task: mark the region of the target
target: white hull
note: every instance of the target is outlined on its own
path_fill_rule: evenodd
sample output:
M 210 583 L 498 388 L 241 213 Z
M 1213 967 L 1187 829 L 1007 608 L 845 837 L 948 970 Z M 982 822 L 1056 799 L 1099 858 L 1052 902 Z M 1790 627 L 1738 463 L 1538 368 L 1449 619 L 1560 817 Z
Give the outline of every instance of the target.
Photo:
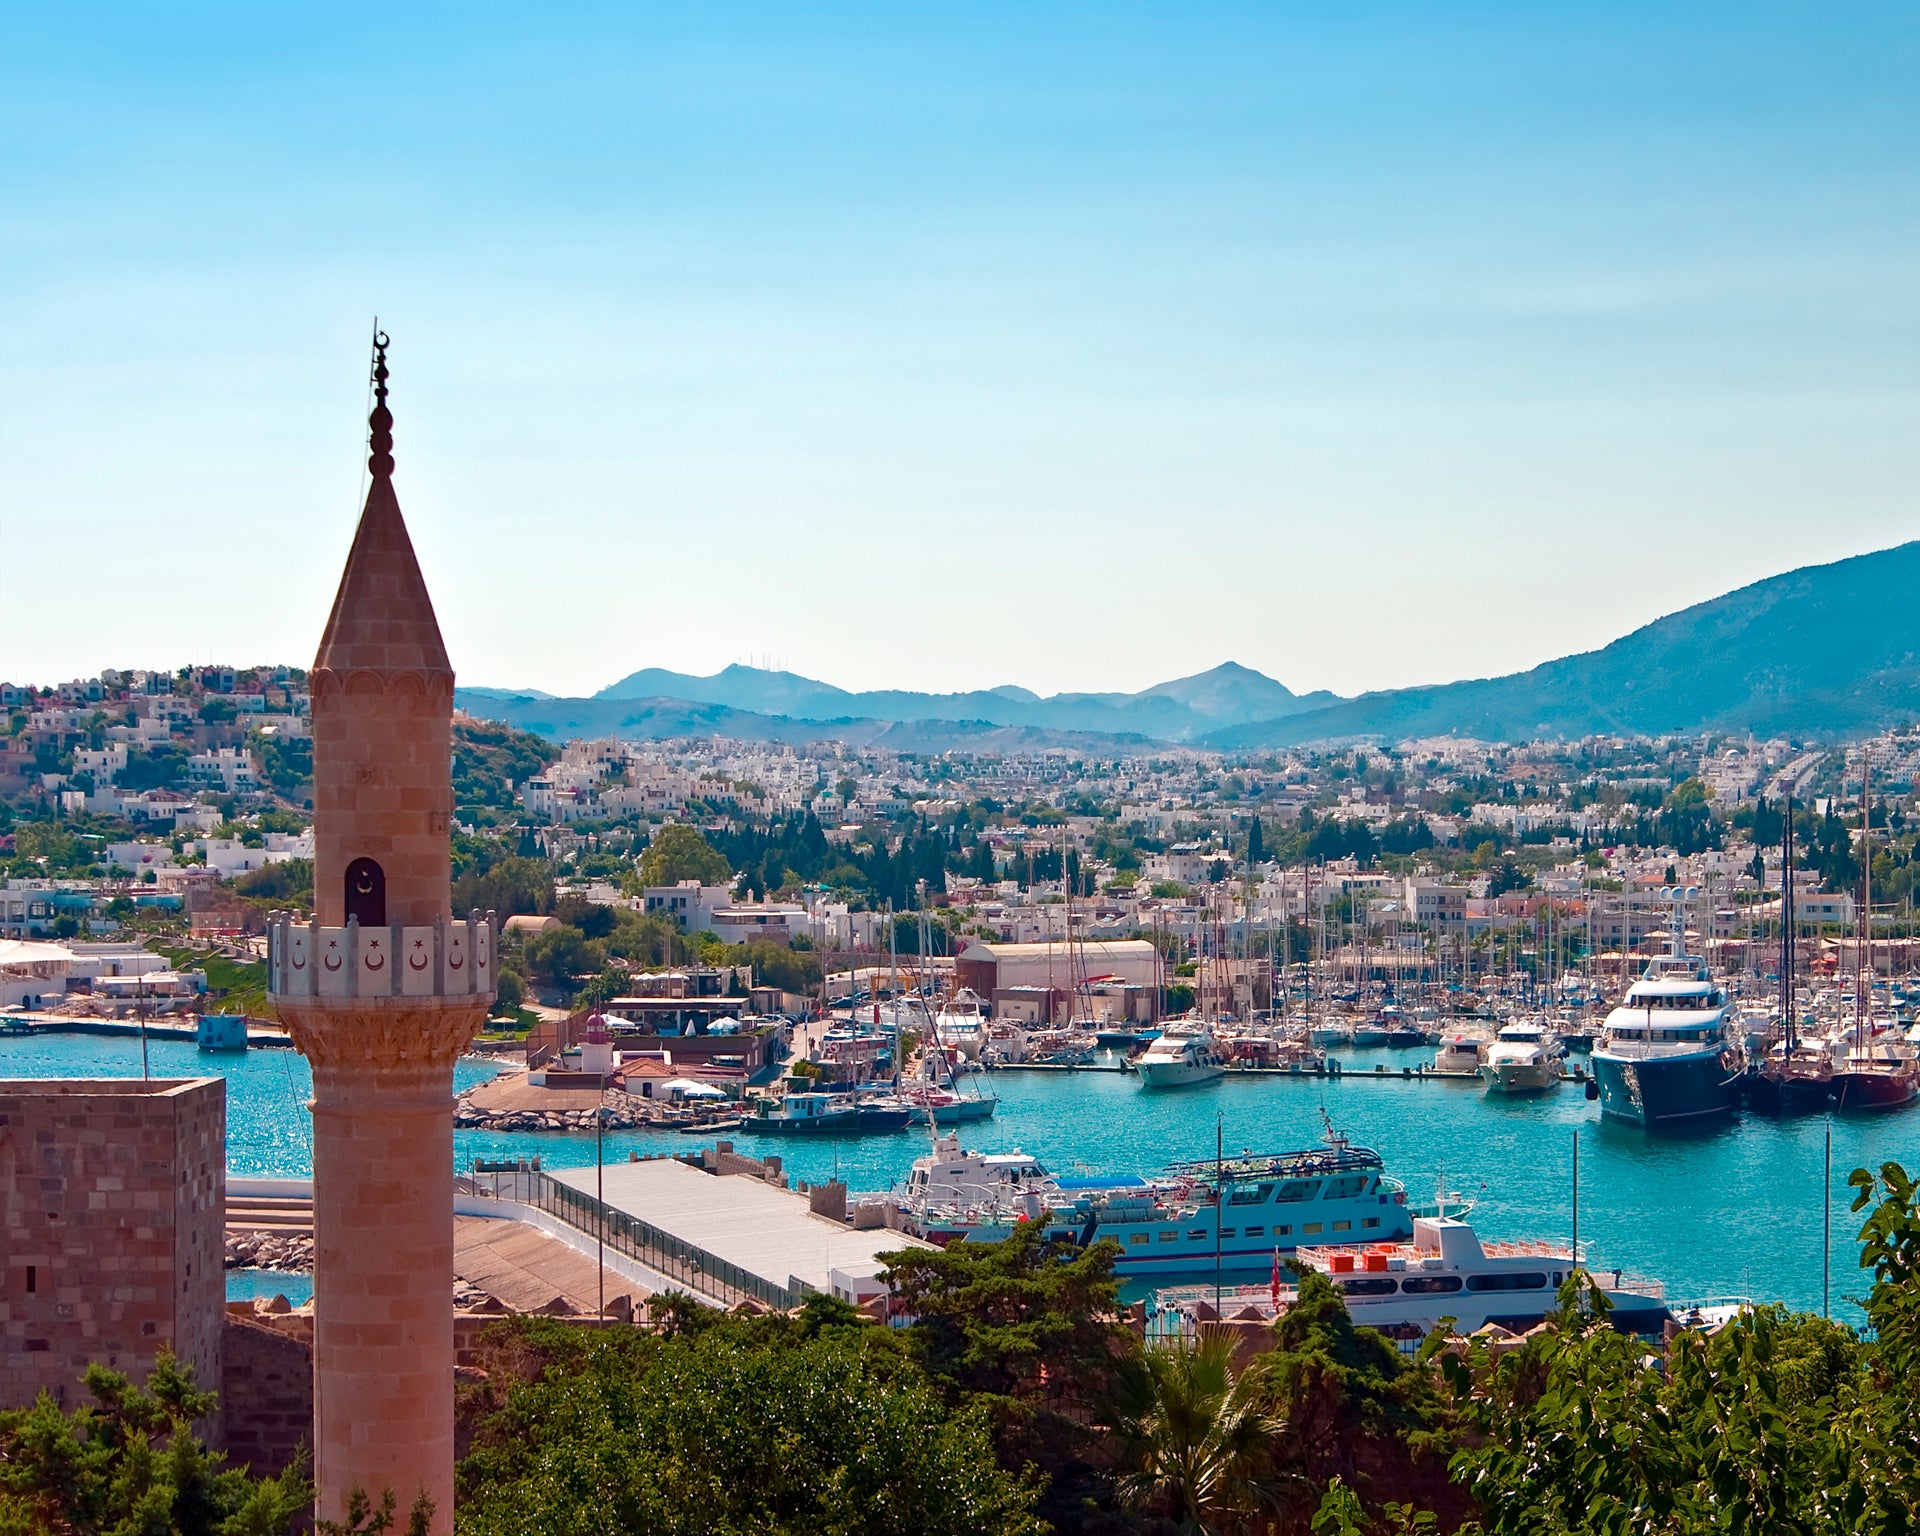
M 1500 1060 L 1484 1062 L 1478 1069 L 1489 1093 L 1524 1094 L 1543 1092 L 1556 1087 L 1560 1081 L 1557 1062 L 1542 1059 L 1530 1061 L 1520 1060 Z
M 1144 1059 L 1137 1064 L 1137 1070 L 1143 1086 L 1151 1088 L 1168 1088 L 1192 1086 L 1224 1076 L 1224 1067 L 1212 1062 L 1170 1061 L 1148 1061 Z

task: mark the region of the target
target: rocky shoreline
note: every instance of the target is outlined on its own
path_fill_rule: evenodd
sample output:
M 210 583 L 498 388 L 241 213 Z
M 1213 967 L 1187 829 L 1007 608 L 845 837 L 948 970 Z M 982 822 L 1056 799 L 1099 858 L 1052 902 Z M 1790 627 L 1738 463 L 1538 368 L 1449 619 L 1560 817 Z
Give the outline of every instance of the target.
M 286 1273 L 312 1273 L 315 1239 L 310 1235 L 288 1235 L 256 1231 L 252 1232 L 229 1232 L 225 1239 L 224 1268 L 255 1268 Z
M 595 1111 L 591 1108 L 572 1110 L 519 1109 L 493 1112 L 476 1106 L 470 1098 L 476 1090 L 470 1089 L 456 1098 L 455 1128 L 519 1133 L 592 1131 L 595 1127 Z M 649 1105 L 618 1089 L 602 1092 L 601 1125 L 606 1130 L 632 1130 L 655 1124 Z

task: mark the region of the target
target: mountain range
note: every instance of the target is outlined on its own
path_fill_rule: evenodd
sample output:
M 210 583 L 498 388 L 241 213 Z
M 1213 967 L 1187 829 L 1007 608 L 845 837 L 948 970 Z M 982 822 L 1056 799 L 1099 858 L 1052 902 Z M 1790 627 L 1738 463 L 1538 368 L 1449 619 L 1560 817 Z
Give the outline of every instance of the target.
M 1014 685 L 953 695 L 895 691 L 853 692 L 788 672 L 732 665 L 706 678 L 649 667 L 630 674 L 590 698 L 563 698 L 532 689 L 461 688 L 455 695 L 460 708 L 556 739 L 613 735 L 635 740 L 704 735 L 796 743 L 828 739 L 914 751 L 1002 751 L 1061 746 L 1092 750 L 1158 742 L 1232 751 L 1350 739 L 1457 735 L 1496 740 L 1751 729 L 1762 735 L 1838 736 L 1920 717 L 1920 540 L 1897 547 L 1769 578 L 1657 620 L 1608 645 L 1507 676 L 1371 693 L 1347 700 L 1324 691 L 1302 694 L 1234 662 L 1133 693 L 1066 693 L 1045 697 Z

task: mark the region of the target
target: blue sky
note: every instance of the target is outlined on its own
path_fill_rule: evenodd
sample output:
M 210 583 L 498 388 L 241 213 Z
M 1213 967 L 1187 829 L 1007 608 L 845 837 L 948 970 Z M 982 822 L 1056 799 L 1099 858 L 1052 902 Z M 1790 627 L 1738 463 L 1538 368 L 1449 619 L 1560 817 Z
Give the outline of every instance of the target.
M 1762 7 L 1100 6 L 309 9 L 10 7 L 0 41 L 0 676 L 52 682 L 103 666 L 309 658 L 346 548 L 362 487 L 366 336 L 376 311 L 392 333 L 399 489 L 463 681 L 587 692 L 643 664 L 699 671 L 766 657 L 846 686 L 1131 688 L 1235 658 L 1297 687 L 1351 691 L 1509 670 L 1602 643 L 1655 616 L 1776 571 L 1903 541 L 1920 528 L 1920 10 Z

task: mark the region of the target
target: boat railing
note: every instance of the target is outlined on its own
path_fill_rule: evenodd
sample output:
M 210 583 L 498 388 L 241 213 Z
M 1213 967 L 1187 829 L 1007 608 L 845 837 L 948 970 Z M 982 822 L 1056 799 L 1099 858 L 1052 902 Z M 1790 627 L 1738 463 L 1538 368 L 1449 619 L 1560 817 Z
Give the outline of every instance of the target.
M 1368 1148 L 1344 1146 L 1305 1151 L 1268 1154 L 1243 1153 L 1217 1160 L 1209 1158 L 1176 1160 L 1168 1165 L 1167 1173 L 1188 1178 L 1211 1179 L 1218 1170 L 1235 1179 L 1274 1177 L 1308 1177 L 1350 1172 L 1379 1170 L 1385 1164 L 1378 1153 Z
M 702 1295 L 731 1307 L 749 1299 L 780 1310 L 790 1310 L 804 1302 L 804 1292 L 768 1281 L 647 1222 L 560 1181 L 545 1172 L 525 1165 L 511 1168 L 475 1166 L 471 1181 L 475 1195 L 532 1207 Z

